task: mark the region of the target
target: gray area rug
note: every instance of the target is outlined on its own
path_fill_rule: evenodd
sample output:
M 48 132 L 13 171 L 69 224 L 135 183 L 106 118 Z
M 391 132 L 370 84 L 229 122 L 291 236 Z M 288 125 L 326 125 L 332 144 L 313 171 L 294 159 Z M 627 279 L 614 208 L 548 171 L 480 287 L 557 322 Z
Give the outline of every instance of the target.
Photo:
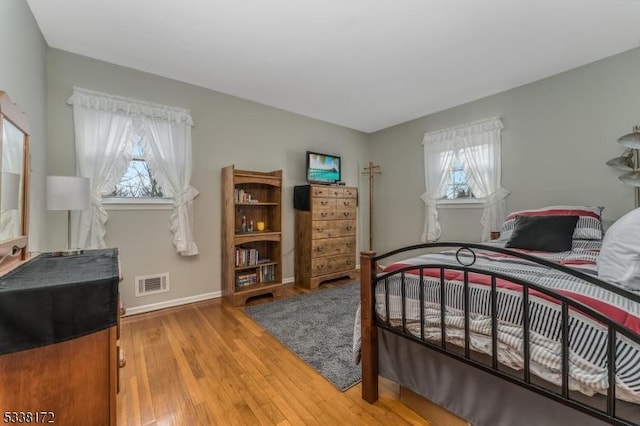
M 360 283 L 351 283 L 324 289 L 310 293 L 263 304 L 245 307 L 245 312 L 272 335 L 320 373 L 324 377 L 343 392 L 361 381 L 360 365 L 354 363 L 352 353 L 353 328 L 360 295 Z

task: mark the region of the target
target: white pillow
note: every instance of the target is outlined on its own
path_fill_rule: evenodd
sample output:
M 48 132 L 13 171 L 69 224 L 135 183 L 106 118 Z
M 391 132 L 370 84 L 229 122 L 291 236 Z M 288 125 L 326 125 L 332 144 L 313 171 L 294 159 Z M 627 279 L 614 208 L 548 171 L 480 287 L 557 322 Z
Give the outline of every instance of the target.
M 628 213 L 611 225 L 605 234 L 597 264 L 599 278 L 622 287 L 633 290 L 640 290 L 640 207 Z

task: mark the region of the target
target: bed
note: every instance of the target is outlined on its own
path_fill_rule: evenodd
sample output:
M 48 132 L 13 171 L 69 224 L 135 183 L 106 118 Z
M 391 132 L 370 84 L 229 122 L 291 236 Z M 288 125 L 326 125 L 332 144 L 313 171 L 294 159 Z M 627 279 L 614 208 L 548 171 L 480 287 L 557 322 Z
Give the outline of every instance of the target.
M 354 335 L 354 353 L 361 358 L 363 378 L 362 397 L 369 402 L 377 401 L 377 379 L 380 374 L 441 405 L 476 426 L 494 426 L 520 424 L 640 425 L 640 292 L 603 280 L 598 275 L 598 262 L 603 244 L 599 209 L 553 206 L 544 209 L 512 213 L 504 223 L 500 240 L 485 244 L 448 242 L 412 245 L 377 256 L 370 251 L 361 254 L 361 304 Z M 534 224 L 534 247 L 550 250 L 531 250 L 511 243 L 526 234 L 526 222 Z M 564 234 L 561 251 L 544 236 Z M 565 217 L 574 217 L 572 224 L 556 226 Z M 630 234 L 623 222 L 614 233 Z M 548 219 L 532 219 L 543 215 Z M 640 212 L 634 220 L 640 222 Z

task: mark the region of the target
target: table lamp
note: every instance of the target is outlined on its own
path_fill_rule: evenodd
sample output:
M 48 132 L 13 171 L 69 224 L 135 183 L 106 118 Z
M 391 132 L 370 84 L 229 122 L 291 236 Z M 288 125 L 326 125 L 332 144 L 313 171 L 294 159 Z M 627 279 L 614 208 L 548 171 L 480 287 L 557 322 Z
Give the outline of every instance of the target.
M 89 208 L 90 204 L 90 178 L 71 176 L 46 176 L 46 206 L 47 210 L 58 211 L 67 211 L 67 251 L 62 251 L 54 252 L 55 255 L 63 255 L 80 254 L 83 250 L 71 250 L 71 210 L 85 210 Z

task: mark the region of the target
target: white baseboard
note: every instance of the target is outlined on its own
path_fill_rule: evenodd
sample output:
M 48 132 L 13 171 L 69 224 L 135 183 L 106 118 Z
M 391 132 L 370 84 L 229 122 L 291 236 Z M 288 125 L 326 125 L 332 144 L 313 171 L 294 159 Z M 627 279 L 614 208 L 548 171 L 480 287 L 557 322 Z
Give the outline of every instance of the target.
M 218 291 L 216 292 L 206 293 L 204 294 L 176 299 L 140 306 L 130 308 L 126 308 L 126 316 L 144 313 L 158 310 L 183 305 L 203 301 L 222 297 L 222 291 Z
M 204 294 L 176 299 L 140 306 L 130 308 L 126 308 L 126 312 L 125 316 L 140 314 L 167 308 L 179 306 L 202 301 L 223 297 L 221 291 L 216 292 L 206 293 Z M 296 278 L 291 277 L 283 279 L 283 284 L 294 283 Z

